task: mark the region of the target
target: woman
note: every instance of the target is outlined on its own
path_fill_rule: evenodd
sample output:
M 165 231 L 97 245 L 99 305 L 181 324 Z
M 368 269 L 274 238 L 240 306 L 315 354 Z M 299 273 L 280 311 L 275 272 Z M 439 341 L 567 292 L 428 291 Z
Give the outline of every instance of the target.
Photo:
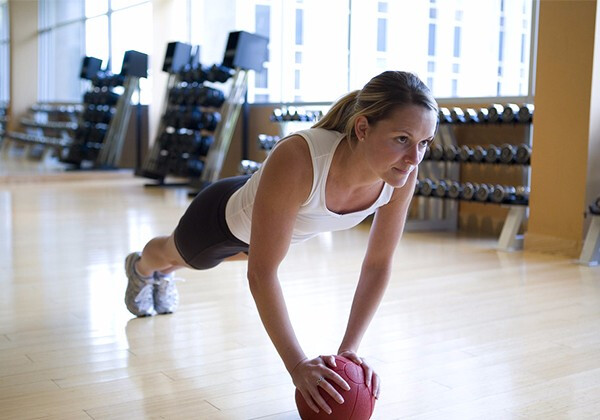
M 329 367 L 335 366 L 333 354 L 310 359 L 303 353 L 292 328 L 276 272 L 291 243 L 305 240 L 321 232 L 345 229 L 355 226 L 370 214 L 376 213 L 352 306 L 347 328 L 337 353 L 362 365 L 375 397 L 380 395 L 379 377 L 357 353 L 360 342 L 380 302 L 389 280 L 393 254 L 401 235 L 417 177 L 417 168 L 437 129 L 437 105 L 428 88 L 413 74 L 390 70 L 375 77 L 361 90 L 352 92 L 341 98 L 313 128 L 290 135 L 277 144 L 259 171 L 251 176 L 230 178 L 218 181 L 201 192 L 191 204 L 172 235 L 153 239 L 146 245 L 142 253 L 131 253 L 125 261 L 129 281 L 125 300 L 129 310 L 139 316 L 173 312 L 177 305 L 178 296 L 170 273 L 181 267 L 204 269 L 212 267 L 227 259 L 234 259 L 247 253 L 249 285 L 263 324 L 298 389 L 314 412 L 332 410 L 318 392 L 320 386 L 340 404 L 343 400 L 331 383 L 350 389 L 345 381 Z

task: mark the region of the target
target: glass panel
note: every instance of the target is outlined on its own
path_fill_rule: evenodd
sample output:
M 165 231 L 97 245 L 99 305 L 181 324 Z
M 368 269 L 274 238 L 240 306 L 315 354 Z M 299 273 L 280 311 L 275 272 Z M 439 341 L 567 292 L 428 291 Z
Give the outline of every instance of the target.
M 148 2 L 148 0 L 111 0 L 111 9 L 116 10 L 142 3 Z
M 148 54 L 152 53 L 152 7 L 150 3 L 145 4 L 120 11 L 112 14 L 112 61 L 111 65 L 113 73 L 120 73 L 125 50 L 134 50 Z M 136 25 L 131 24 L 136 21 Z
M 58 27 L 53 32 L 52 42 L 54 43 L 53 54 L 48 57 L 48 62 L 44 64 L 50 71 L 46 73 L 51 76 L 48 87 L 48 101 L 80 101 L 82 94 L 82 84 L 79 78 L 83 53 L 84 26 L 82 21 L 75 23 Z
M 93 17 L 102 14 L 106 13 L 108 10 L 108 0 L 85 0 L 85 11 L 86 17 Z
M 86 21 L 86 55 L 98 58 L 103 60 L 103 67 L 106 67 L 109 56 L 109 50 L 108 21 L 108 17 L 105 15 L 94 18 L 88 19 Z

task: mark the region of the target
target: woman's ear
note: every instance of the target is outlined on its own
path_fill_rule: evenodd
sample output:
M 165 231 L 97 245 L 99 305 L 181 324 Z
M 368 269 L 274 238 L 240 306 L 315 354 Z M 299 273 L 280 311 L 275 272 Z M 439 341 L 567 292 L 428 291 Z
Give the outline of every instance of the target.
M 366 136 L 369 125 L 368 121 L 366 117 L 361 115 L 355 121 L 354 127 L 355 133 L 359 141 L 363 141 Z

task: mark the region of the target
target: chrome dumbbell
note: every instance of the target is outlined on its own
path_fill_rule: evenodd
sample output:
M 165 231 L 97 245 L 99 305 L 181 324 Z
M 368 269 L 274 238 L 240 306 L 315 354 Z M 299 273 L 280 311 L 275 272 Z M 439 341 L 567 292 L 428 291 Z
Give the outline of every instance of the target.
M 469 182 L 467 182 L 462 185 L 462 191 L 460 197 L 461 199 L 466 200 L 473 200 L 475 193 L 476 189 L 478 188 L 478 184 Z
M 444 154 L 444 160 L 449 161 L 454 161 L 458 160 L 459 156 L 460 150 L 457 146 L 453 145 L 445 145 L 447 146 L 443 146 Z
M 530 164 L 532 149 L 526 144 L 522 144 L 517 147 L 515 158 L 515 162 L 518 164 L 526 165 Z
M 459 154 L 459 160 L 462 162 L 468 162 L 473 160 L 473 157 L 474 151 L 470 146 L 464 145 L 460 147 Z
M 485 161 L 488 163 L 496 163 L 500 160 L 501 150 L 500 148 L 492 144 L 493 145 L 489 145 L 486 149 Z
M 238 168 L 240 175 L 248 175 L 252 174 L 256 172 L 260 169 L 261 165 L 262 164 L 251 160 L 242 160 Z
M 532 121 L 534 109 L 534 105 L 532 104 L 523 104 L 520 108 L 518 114 L 518 118 L 519 122 L 527 123 Z
M 451 182 L 447 182 L 448 186 L 447 196 L 448 198 L 457 199 L 461 196 L 463 189 L 462 185 L 459 182 L 455 181 L 449 181 Z
M 508 103 L 504 108 L 502 115 L 502 121 L 505 122 L 518 122 L 519 120 L 519 115 L 520 107 L 516 104 L 512 103 Z
M 427 197 L 432 195 L 434 188 L 433 180 L 426 178 L 420 181 L 420 194 Z
M 502 117 L 504 110 L 504 106 L 500 104 L 492 104 L 488 109 L 488 121 L 492 123 L 498 122 L 502 122 Z
M 479 184 L 479 185 L 476 189 L 475 193 L 475 197 L 474 197 L 476 201 L 484 202 L 489 200 L 494 188 L 493 185 L 484 183 L 483 184 Z
M 501 146 L 500 157 L 500 162 L 506 164 L 511 164 L 515 162 L 517 151 L 517 147 L 513 145 L 509 144 L 504 144 Z

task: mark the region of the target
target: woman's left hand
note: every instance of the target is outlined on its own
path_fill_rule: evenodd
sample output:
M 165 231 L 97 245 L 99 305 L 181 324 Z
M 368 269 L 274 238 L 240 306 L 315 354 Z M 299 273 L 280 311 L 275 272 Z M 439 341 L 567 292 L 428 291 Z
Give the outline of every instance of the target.
M 368 388 L 372 385 L 372 392 L 373 396 L 377 399 L 379 398 L 380 390 L 380 379 L 379 377 L 366 361 L 364 358 L 360 358 L 354 351 L 349 350 L 345 350 L 338 353 L 338 355 L 346 358 L 361 366 L 362 366 L 365 376 L 365 383 Z

